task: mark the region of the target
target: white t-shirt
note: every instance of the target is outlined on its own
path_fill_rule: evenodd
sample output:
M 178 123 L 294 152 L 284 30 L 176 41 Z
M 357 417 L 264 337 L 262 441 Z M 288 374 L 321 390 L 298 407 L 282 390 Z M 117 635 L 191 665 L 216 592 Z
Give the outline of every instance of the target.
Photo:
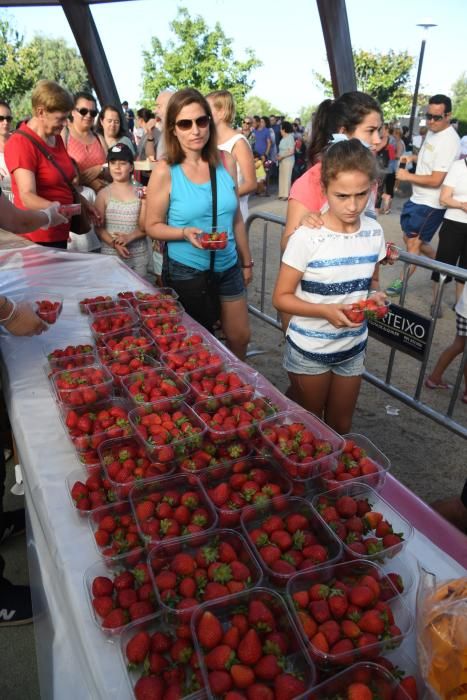
M 447 172 L 454 160 L 458 158 L 460 147 L 460 140 L 458 134 L 452 126 L 440 132 L 436 133 L 428 131 L 417 158 L 416 175 L 429 175 L 435 172 Z M 441 209 L 445 208 L 440 205 L 439 198 L 441 187 L 428 187 L 413 184 L 413 193 L 410 199 L 413 203 L 429 206 L 433 208 Z
M 376 263 L 386 256 L 383 230 L 377 221 L 366 216 L 361 216 L 360 229 L 353 234 L 345 234 L 332 231 L 324 227 L 314 229 L 299 227 L 289 239 L 282 261 L 303 273 L 302 278 L 294 294 L 299 298 L 312 303 L 353 303 L 367 297 Z M 364 348 L 368 334 L 365 322 L 357 328 L 336 328 L 325 319 L 293 316 L 289 324 L 286 335 L 290 343 L 314 360 L 329 363 L 344 361 Z
M 463 317 L 467 319 L 467 283 L 464 286 L 463 292 L 459 300 L 456 305 L 455 309 L 456 313 Z
M 452 197 L 461 202 L 467 202 L 467 165 L 465 159 L 454 161 L 449 170 L 445 178 L 443 185 L 453 188 Z M 447 208 L 444 218 L 458 222 L 467 223 L 467 212 L 457 208 Z
M 218 149 L 227 152 L 231 154 L 236 143 L 241 140 L 244 140 L 251 149 L 250 144 L 243 134 L 237 133 L 223 143 L 218 145 Z M 244 221 L 248 218 L 248 205 L 249 195 L 247 194 L 239 197 L 240 210 Z M 238 163 L 236 160 L 237 178 L 238 187 L 242 184 L 244 180 Z

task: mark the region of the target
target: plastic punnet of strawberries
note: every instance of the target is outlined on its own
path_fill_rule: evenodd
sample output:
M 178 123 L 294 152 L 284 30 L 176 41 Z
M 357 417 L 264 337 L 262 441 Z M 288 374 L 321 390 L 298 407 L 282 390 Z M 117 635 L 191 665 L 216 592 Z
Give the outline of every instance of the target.
M 76 407 L 94 404 L 111 396 L 112 392 L 112 376 L 105 367 L 96 364 L 72 370 L 67 370 L 58 372 L 52 376 L 52 381 L 58 398 L 65 406 Z
M 144 543 L 140 537 L 134 516 L 128 501 L 122 501 L 98 508 L 89 514 L 89 520 L 97 548 L 104 558 L 114 558 L 126 554 L 125 563 L 130 565 L 139 562 L 139 550 L 144 547 Z
M 384 318 L 387 314 L 389 309 L 389 304 L 378 304 L 375 299 L 369 298 L 352 304 L 350 309 L 344 309 L 344 313 L 351 322 L 356 323 L 361 323 L 365 320 L 370 320 L 370 321 Z
M 239 594 L 231 603 L 228 599 L 203 605 L 195 612 L 192 623 L 203 675 L 213 697 L 225 699 L 241 697 L 251 700 L 264 697 L 273 700 L 284 700 L 299 697 L 314 684 L 315 676 L 313 666 L 294 629 L 283 601 L 279 595 L 266 589 L 259 588 Z
M 204 424 L 188 405 L 179 400 L 174 402 L 173 408 L 168 408 L 160 403 L 148 404 L 133 409 L 129 414 L 129 419 L 138 437 L 143 441 L 153 457 L 163 463 L 169 463 L 174 460 L 182 458 L 201 446 L 203 434 L 205 430 Z
M 136 700 L 181 700 L 192 696 L 204 686 L 203 680 L 189 625 L 182 624 L 168 628 L 166 623 L 158 617 L 151 621 L 131 625 L 122 636 L 122 649 Z
M 304 636 L 309 642 L 310 653 L 318 665 L 324 668 L 337 665 L 347 666 L 360 659 L 372 660 L 378 657 L 383 650 L 397 647 L 412 628 L 413 618 L 390 580 L 377 565 L 367 562 L 342 563 L 301 574 L 290 581 L 287 591 L 295 616 Z
M 97 624 L 105 631 L 113 634 L 118 633 L 128 624 L 133 621 L 150 616 L 156 609 L 155 596 L 148 566 L 145 560 L 145 554 L 140 554 L 139 561 L 135 564 L 128 565 L 124 557 L 108 560 L 105 565 L 99 563 L 90 567 L 85 573 L 85 577 L 91 602 Z
M 185 476 L 177 475 L 166 478 L 138 484 L 133 488 L 130 494 L 130 500 L 141 535 L 148 542 L 155 544 L 163 540 L 167 540 L 201 532 L 212 529 L 216 524 L 217 519 L 212 505 L 207 498 L 200 484 L 189 484 Z
M 179 468 L 183 473 L 195 473 L 211 467 L 229 464 L 233 461 L 246 457 L 251 453 L 251 445 L 243 441 L 233 439 L 233 440 L 223 443 L 215 443 L 208 437 L 204 436 L 201 445 L 179 461 Z
M 124 437 L 131 435 L 133 431 L 128 419 L 128 410 L 123 403 L 118 400 L 114 400 L 95 407 L 91 410 L 85 409 L 68 409 L 64 416 L 64 422 L 73 443 L 78 452 L 84 452 L 88 450 L 96 450 L 102 442 L 110 439 Z
M 262 578 L 262 572 L 243 537 L 237 533 L 229 530 L 216 530 L 209 533 L 196 534 L 185 538 L 182 542 L 160 543 L 149 553 L 148 561 L 152 570 L 156 593 L 169 621 L 188 621 L 193 611 L 200 603 L 235 594 L 258 585 Z

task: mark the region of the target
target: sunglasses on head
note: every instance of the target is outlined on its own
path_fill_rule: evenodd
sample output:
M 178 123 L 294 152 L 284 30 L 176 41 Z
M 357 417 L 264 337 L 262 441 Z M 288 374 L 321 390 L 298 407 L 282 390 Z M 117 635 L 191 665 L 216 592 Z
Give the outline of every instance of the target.
M 191 119 L 182 119 L 175 122 L 175 124 L 179 129 L 183 131 L 187 131 L 191 129 L 194 123 L 199 128 L 204 128 L 208 127 L 211 118 L 207 115 L 203 115 L 193 120 Z
M 92 118 L 94 118 L 98 115 L 98 110 L 94 109 L 81 108 L 79 109 L 75 108 L 75 112 L 76 110 L 82 117 L 86 117 L 89 113 Z
M 7 121 L 9 124 L 12 121 L 13 117 L 11 116 L 6 116 L 0 115 L 0 122 Z
M 442 115 L 437 115 L 429 113 L 426 113 L 425 116 L 426 120 L 429 121 L 433 121 L 437 122 L 440 121 L 445 118 L 446 114 L 446 113 Z

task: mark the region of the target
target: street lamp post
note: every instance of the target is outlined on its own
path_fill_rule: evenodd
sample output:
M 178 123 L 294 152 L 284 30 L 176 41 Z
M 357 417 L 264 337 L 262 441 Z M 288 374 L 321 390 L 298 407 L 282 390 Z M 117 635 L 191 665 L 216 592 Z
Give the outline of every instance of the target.
M 423 28 L 423 33 L 419 57 L 417 73 L 415 86 L 409 124 L 409 130 L 407 136 L 410 143 L 411 142 L 416 112 L 419 88 L 425 48 L 428 29 L 429 29 L 438 25 L 429 20 L 427 20 L 416 25 Z

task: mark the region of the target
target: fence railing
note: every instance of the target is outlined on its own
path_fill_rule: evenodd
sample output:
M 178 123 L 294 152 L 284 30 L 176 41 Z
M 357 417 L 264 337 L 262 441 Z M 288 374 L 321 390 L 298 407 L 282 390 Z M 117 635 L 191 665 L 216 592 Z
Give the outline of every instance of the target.
M 398 306 L 405 308 L 410 266 L 438 272 L 440 276 L 436 295 L 434 299 L 424 353 L 420 362 L 415 389 L 412 394 L 397 387 L 392 382 L 396 352 L 401 352 L 396 348 L 391 348 L 384 378 L 367 371 L 362 375 L 365 380 L 432 420 L 462 437 L 467 438 L 467 427 L 452 417 L 463 378 L 463 369 L 467 360 L 467 341 L 453 387 L 450 400 L 446 411 L 442 412 L 423 402 L 420 397 L 430 356 L 445 284 L 447 277 L 455 277 L 458 281 L 467 282 L 467 270 L 449 265 L 427 258 L 410 254 L 400 249 L 399 260 L 404 264 L 403 285 Z M 270 241 L 268 234 L 270 224 L 284 228 L 285 218 L 266 212 L 255 212 L 248 217 L 246 224 L 248 236 L 251 237 L 251 229 L 253 222 L 262 222 L 261 230 L 255 227 L 254 237 L 261 236 L 257 253 L 261 255 L 260 270 L 259 306 L 248 303 L 249 313 L 282 332 L 282 327 L 277 313 L 266 312 L 266 304 L 271 297 L 273 289 L 267 289 L 267 277 L 272 275 L 270 265 L 272 257 L 271 250 L 273 245 L 277 254 L 279 243 L 276 236 Z M 275 280 L 276 269 L 273 275 Z

